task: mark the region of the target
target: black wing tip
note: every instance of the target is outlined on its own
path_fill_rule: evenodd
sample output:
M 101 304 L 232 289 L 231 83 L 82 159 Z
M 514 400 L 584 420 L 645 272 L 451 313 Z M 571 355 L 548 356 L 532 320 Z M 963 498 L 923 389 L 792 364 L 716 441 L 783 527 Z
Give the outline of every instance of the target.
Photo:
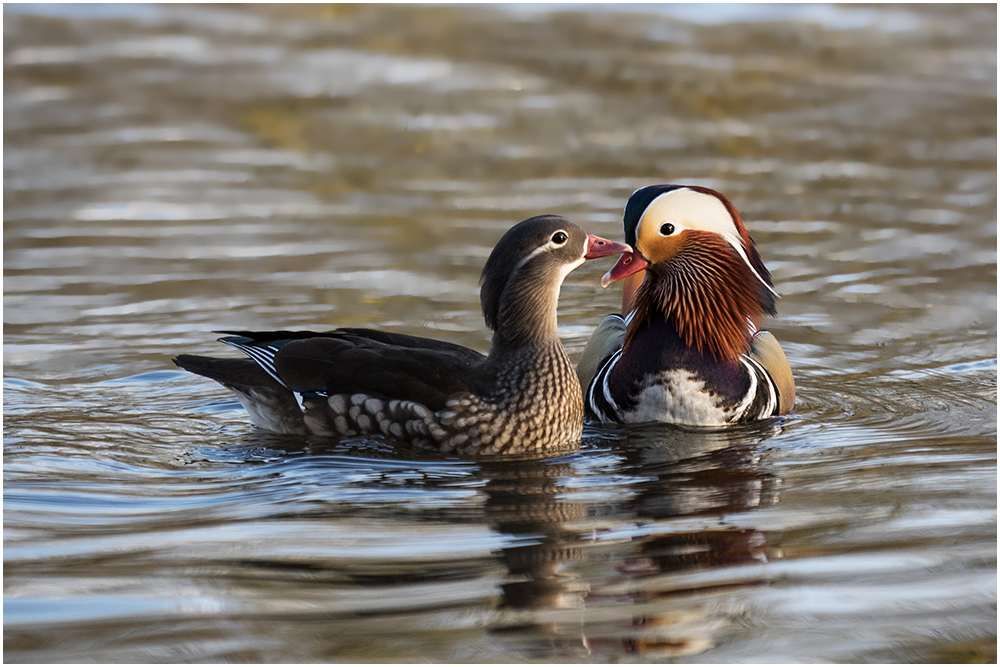
M 214 378 L 212 372 L 213 365 L 218 360 L 213 358 L 187 354 L 181 354 L 171 359 L 175 365 L 189 372 L 196 374 Z
M 195 355 L 185 354 L 180 354 L 175 357 L 171 358 L 172 362 L 179 367 L 184 368 L 191 365 L 197 364 L 206 358 Z

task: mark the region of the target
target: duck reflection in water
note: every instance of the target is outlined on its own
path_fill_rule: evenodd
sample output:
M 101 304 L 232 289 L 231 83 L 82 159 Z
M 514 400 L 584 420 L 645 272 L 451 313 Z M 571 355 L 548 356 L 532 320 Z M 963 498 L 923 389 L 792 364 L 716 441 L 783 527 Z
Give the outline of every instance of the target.
M 600 606 L 602 598 L 630 598 L 633 607 L 648 608 L 648 613 L 634 617 L 626 626 L 619 622 L 588 624 L 587 635 L 590 645 L 617 645 L 625 652 L 661 658 L 698 654 L 715 646 L 714 636 L 730 624 L 728 618 L 741 612 L 732 594 L 737 589 L 766 583 L 766 578 L 752 565 L 767 562 L 767 533 L 744 525 L 752 520 L 733 521 L 730 516 L 752 511 L 775 500 L 778 480 L 761 469 L 759 444 L 781 431 L 777 421 L 747 427 L 713 431 L 691 431 L 669 426 L 649 426 L 630 432 L 624 452 L 623 470 L 640 478 L 630 503 L 641 535 L 631 539 L 631 550 L 616 564 L 617 581 L 593 590 L 586 600 L 588 607 Z
M 332 443 L 275 436 L 249 438 L 230 456 L 257 461 L 303 457 L 304 462 L 318 454 L 333 455 L 355 471 L 372 468 L 380 458 L 386 462 L 368 483 L 378 486 L 395 472 L 421 477 L 417 485 L 431 494 L 462 479 L 461 486 L 483 493 L 481 512 L 470 518 L 464 507 L 447 520 L 482 522 L 505 539 L 493 556 L 505 571 L 500 581 L 499 616 L 489 623 L 491 631 L 504 634 L 504 644 L 529 659 L 631 653 L 654 659 L 698 654 L 714 646 L 717 634 L 733 629 L 732 618 L 741 614 L 739 590 L 767 583 L 755 565 L 767 561 L 767 533 L 752 527 L 752 512 L 774 500 L 778 480 L 760 468 L 761 444 L 781 430 L 776 421 L 719 431 L 690 431 L 667 425 L 646 425 L 616 432 L 586 435 L 584 451 L 549 458 L 481 457 L 463 462 L 453 473 L 431 458 L 378 441 Z M 498 573 L 478 558 L 466 562 L 393 559 L 391 573 L 357 563 L 338 575 L 364 587 L 492 578 Z M 603 458 L 617 495 L 603 504 L 575 483 L 598 458 Z M 411 509 L 407 520 L 442 522 L 441 509 Z M 253 568 L 278 568 L 288 576 L 290 564 L 254 559 Z M 357 511 L 339 502 L 325 511 L 332 519 Z M 360 483 L 342 474 L 345 489 Z M 606 512 L 619 519 L 610 525 L 602 516 Z M 339 475 L 325 477 L 335 487 Z
M 584 502 L 573 502 L 565 483 L 576 475 L 570 456 L 552 459 L 527 459 L 516 461 L 505 459 L 480 460 L 485 484 L 485 518 L 492 529 L 510 538 L 510 544 L 496 554 L 509 574 L 502 586 L 501 608 L 510 614 L 496 632 L 522 633 L 527 640 L 542 639 L 545 646 L 527 646 L 522 649 L 541 660 L 546 650 L 558 647 L 561 655 L 576 651 L 581 657 L 588 654 L 582 632 L 582 612 L 588 587 L 569 566 L 584 557 L 580 529 L 572 527 L 587 521 L 588 509 Z
M 714 635 L 731 624 L 733 591 L 766 582 L 759 571 L 742 567 L 767 562 L 767 533 L 729 521 L 729 516 L 750 512 L 773 500 L 777 480 L 760 469 L 760 444 L 781 430 L 777 422 L 719 431 L 683 430 L 667 425 L 652 425 L 630 430 L 613 447 L 621 457 L 617 473 L 634 479 L 623 513 L 634 516 L 633 538 L 626 545 L 601 535 L 609 532 L 590 503 L 584 501 L 573 483 L 580 455 L 561 459 L 482 462 L 486 519 L 493 529 L 510 537 L 510 545 L 497 553 L 510 578 L 502 587 L 502 607 L 512 615 L 499 630 L 531 633 L 546 644 L 534 645 L 534 657 L 544 657 L 545 645 L 565 651 L 577 648 L 582 656 L 600 647 L 600 654 L 617 651 L 661 658 L 697 654 L 714 646 Z M 618 614 L 623 596 L 631 601 L 627 609 L 648 609 L 648 613 L 625 619 Z

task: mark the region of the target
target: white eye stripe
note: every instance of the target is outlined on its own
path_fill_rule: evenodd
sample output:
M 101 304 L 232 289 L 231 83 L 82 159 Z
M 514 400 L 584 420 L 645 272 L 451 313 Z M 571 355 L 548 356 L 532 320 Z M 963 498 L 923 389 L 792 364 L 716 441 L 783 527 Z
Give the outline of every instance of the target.
M 515 268 L 515 271 L 539 254 L 548 250 L 552 249 L 554 246 L 551 241 L 544 245 L 537 248 L 530 253 L 521 260 L 520 260 Z
M 741 237 L 731 216 L 720 200 L 713 196 L 683 188 L 659 195 L 648 205 L 640 220 L 640 226 L 654 226 L 658 235 L 663 236 L 659 231 L 663 224 L 673 224 L 675 228 L 670 236 L 674 236 L 685 230 L 700 230 L 716 233 L 726 241 L 738 254 L 756 278 L 776 296 L 777 292 L 764 280 L 751 263 L 748 256 Z M 677 220 L 694 220 L 697 224 L 683 224 Z
M 563 230 L 558 231 L 553 233 L 553 236 L 560 232 L 566 234 L 568 240 L 561 243 L 556 243 L 550 239 L 546 244 L 538 247 L 518 262 L 514 270 L 516 271 L 533 258 L 541 253 L 564 247 L 569 239 L 568 233 Z M 583 259 L 581 255 L 580 263 L 582 263 Z M 577 263 L 573 268 L 578 265 Z

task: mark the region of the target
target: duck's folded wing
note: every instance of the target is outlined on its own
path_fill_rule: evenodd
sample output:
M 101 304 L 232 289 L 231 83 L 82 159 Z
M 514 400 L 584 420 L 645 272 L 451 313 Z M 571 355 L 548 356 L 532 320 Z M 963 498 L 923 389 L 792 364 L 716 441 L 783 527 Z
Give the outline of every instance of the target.
M 376 397 L 418 402 L 435 411 L 443 408 L 448 398 L 457 393 L 476 392 L 474 368 L 486 358 L 467 348 L 449 345 L 446 349 L 427 349 L 431 344 L 424 347 L 397 345 L 357 333 L 339 330 L 320 334 L 296 331 L 292 336 L 279 337 L 276 332 L 242 332 L 221 340 L 244 351 L 282 384 L 296 392 L 326 394 L 362 394 Z M 429 339 L 406 338 L 412 343 Z
M 750 355 L 761 364 L 771 377 L 778 389 L 779 403 L 779 414 L 786 414 L 792 410 L 795 398 L 795 385 L 789 363 L 778 341 L 770 332 L 762 330 L 754 334 L 751 344 Z
M 619 314 L 612 314 L 605 317 L 595 330 L 587 344 L 577 366 L 577 373 L 582 387 L 585 392 L 593 379 L 604 364 L 610 357 L 622 348 L 626 330 L 625 320 Z

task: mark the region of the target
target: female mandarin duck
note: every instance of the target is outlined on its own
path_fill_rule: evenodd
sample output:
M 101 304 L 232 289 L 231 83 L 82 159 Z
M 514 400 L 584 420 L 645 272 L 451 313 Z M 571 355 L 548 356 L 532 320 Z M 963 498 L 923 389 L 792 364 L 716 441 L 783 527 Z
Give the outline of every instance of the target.
M 634 247 L 634 252 L 624 254 L 602 280 L 603 285 L 624 278 L 622 315 L 607 316 L 589 341 L 577 369 L 584 391 L 587 418 L 603 422 L 659 422 L 706 426 L 748 422 L 791 411 L 796 391 L 788 362 L 774 335 L 757 329 L 763 315 L 775 315 L 775 294 L 771 279 L 735 207 L 721 193 L 699 186 L 653 185 L 638 190 L 629 198 L 624 215 L 626 241 Z
M 488 357 L 459 345 L 413 336 L 346 327 L 328 332 L 220 332 L 232 335 L 218 340 L 244 351 L 251 359 L 219 359 L 180 354 L 173 362 L 188 371 L 216 380 L 234 392 L 257 426 L 280 433 L 343 436 L 379 434 L 443 452 L 465 454 L 534 453 L 580 440 L 583 420 L 582 392 L 572 365 L 557 335 L 557 300 L 564 277 L 585 260 L 619 254 L 632 248 L 591 235 L 565 218 L 549 215 L 523 221 L 504 234 L 487 260 L 481 276 L 481 305 L 486 324 L 495 332 Z

